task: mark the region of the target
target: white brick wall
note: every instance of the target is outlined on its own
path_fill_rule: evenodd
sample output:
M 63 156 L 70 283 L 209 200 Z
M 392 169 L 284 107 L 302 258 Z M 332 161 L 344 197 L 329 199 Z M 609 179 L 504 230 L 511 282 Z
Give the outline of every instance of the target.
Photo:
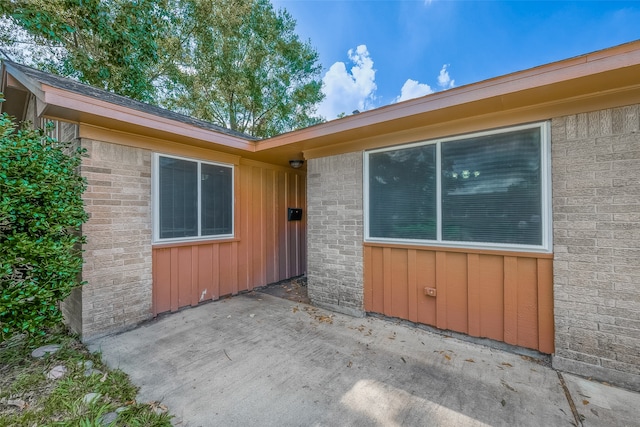
M 308 262 L 307 271 L 309 296 L 313 304 L 353 315 L 363 315 L 363 230 L 362 153 L 358 152 L 312 160 L 308 161 L 307 188 L 308 230 Z
M 151 187 L 151 152 L 141 149 L 85 139 L 81 145 L 87 149 L 88 157 L 83 160 L 82 173 L 87 179 L 88 187 L 84 195 L 85 208 L 90 217 L 82 230 L 87 239 L 84 255 L 83 278 L 87 283 L 82 289 L 81 303 L 82 309 L 82 327 L 80 332 L 85 339 L 124 329 L 152 317 L 152 310 Z
M 554 224 L 554 286 L 556 341 L 555 368 L 640 390 L 640 105 L 624 107 L 558 118 L 552 121 L 553 204 Z

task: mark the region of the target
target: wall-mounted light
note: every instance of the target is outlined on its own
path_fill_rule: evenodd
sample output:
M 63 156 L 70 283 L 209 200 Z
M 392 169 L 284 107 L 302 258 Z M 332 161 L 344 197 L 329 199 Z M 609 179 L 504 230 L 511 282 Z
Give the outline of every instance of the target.
M 289 161 L 290 166 L 295 169 L 299 169 L 304 164 L 304 160 L 299 159 L 295 159 Z

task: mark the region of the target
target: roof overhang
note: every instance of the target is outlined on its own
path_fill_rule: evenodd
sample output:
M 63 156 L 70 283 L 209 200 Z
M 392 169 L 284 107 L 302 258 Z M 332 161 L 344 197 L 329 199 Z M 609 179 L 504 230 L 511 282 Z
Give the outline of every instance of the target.
M 35 95 L 38 112 L 48 117 L 78 123 L 95 134 L 106 135 L 110 132 L 172 142 L 214 150 L 287 167 L 289 159 L 300 157 L 313 158 L 370 148 L 469 132 L 632 104 L 640 102 L 640 40 L 623 45 L 433 94 L 354 115 L 260 141 L 253 141 L 110 102 L 93 97 L 34 81 L 9 64 L 4 67 L 2 84 L 6 99 L 15 98 L 8 107 L 19 110 L 29 92 Z
M 20 120 L 25 120 L 27 112 L 27 106 L 30 92 L 29 89 L 19 82 L 13 75 L 6 71 L 6 64 L 2 63 L 2 72 L 0 76 L 0 91 L 7 101 L 0 103 L 0 112 L 5 113 L 11 116 L 16 117 Z
M 421 140 L 546 119 L 636 103 L 640 103 L 640 40 L 601 51 L 433 94 L 369 111 L 257 142 L 258 152 L 292 144 L 299 144 L 307 159 L 412 141 Z
M 251 152 L 255 151 L 255 142 L 248 140 L 203 128 L 169 118 L 111 103 L 88 96 L 45 85 L 41 87 L 45 95 L 44 100 L 46 104 L 43 114 L 50 117 L 124 132 L 156 138 L 167 139 L 187 144 L 197 142 L 218 149 L 225 148 Z

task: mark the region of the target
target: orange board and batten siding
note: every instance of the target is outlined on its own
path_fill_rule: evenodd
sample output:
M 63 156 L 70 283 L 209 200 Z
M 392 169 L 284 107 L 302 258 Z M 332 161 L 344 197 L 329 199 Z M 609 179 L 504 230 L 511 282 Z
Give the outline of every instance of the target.
M 303 173 L 290 171 L 254 162 L 246 162 L 236 167 L 235 238 L 226 240 L 154 245 L 153 251 L 153 307 L 154 315 L 211 300 L 304 274 L 306 270 L 306 223 L 304 214 L 302 221 L 287 221 L 287 207 L 306 208 L 306 178 Z
M 364 243 L 364 284 L 365 310 L 432 326 L 437 328 L 500 341 L 550 354 L 554 352 L 553 292 L 552 254 L 475 251 L 441 248 L 424 248 Z

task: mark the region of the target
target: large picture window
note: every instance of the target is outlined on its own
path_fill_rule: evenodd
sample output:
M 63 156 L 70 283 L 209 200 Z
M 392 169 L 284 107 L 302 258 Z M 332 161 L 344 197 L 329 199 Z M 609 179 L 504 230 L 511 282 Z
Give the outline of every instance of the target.
M 365 152 L 365 186 L 367 241 L 388 241 L 504 249 L 550 251 L 549 177 L 548 132 L 546 123 L 501 130 Z
M 155 241 L 229 237 L 233 236 L 233 169 L 232 165 L 205 162 L 163 155 L 156 155 L 154 160 L 155 230 Z

